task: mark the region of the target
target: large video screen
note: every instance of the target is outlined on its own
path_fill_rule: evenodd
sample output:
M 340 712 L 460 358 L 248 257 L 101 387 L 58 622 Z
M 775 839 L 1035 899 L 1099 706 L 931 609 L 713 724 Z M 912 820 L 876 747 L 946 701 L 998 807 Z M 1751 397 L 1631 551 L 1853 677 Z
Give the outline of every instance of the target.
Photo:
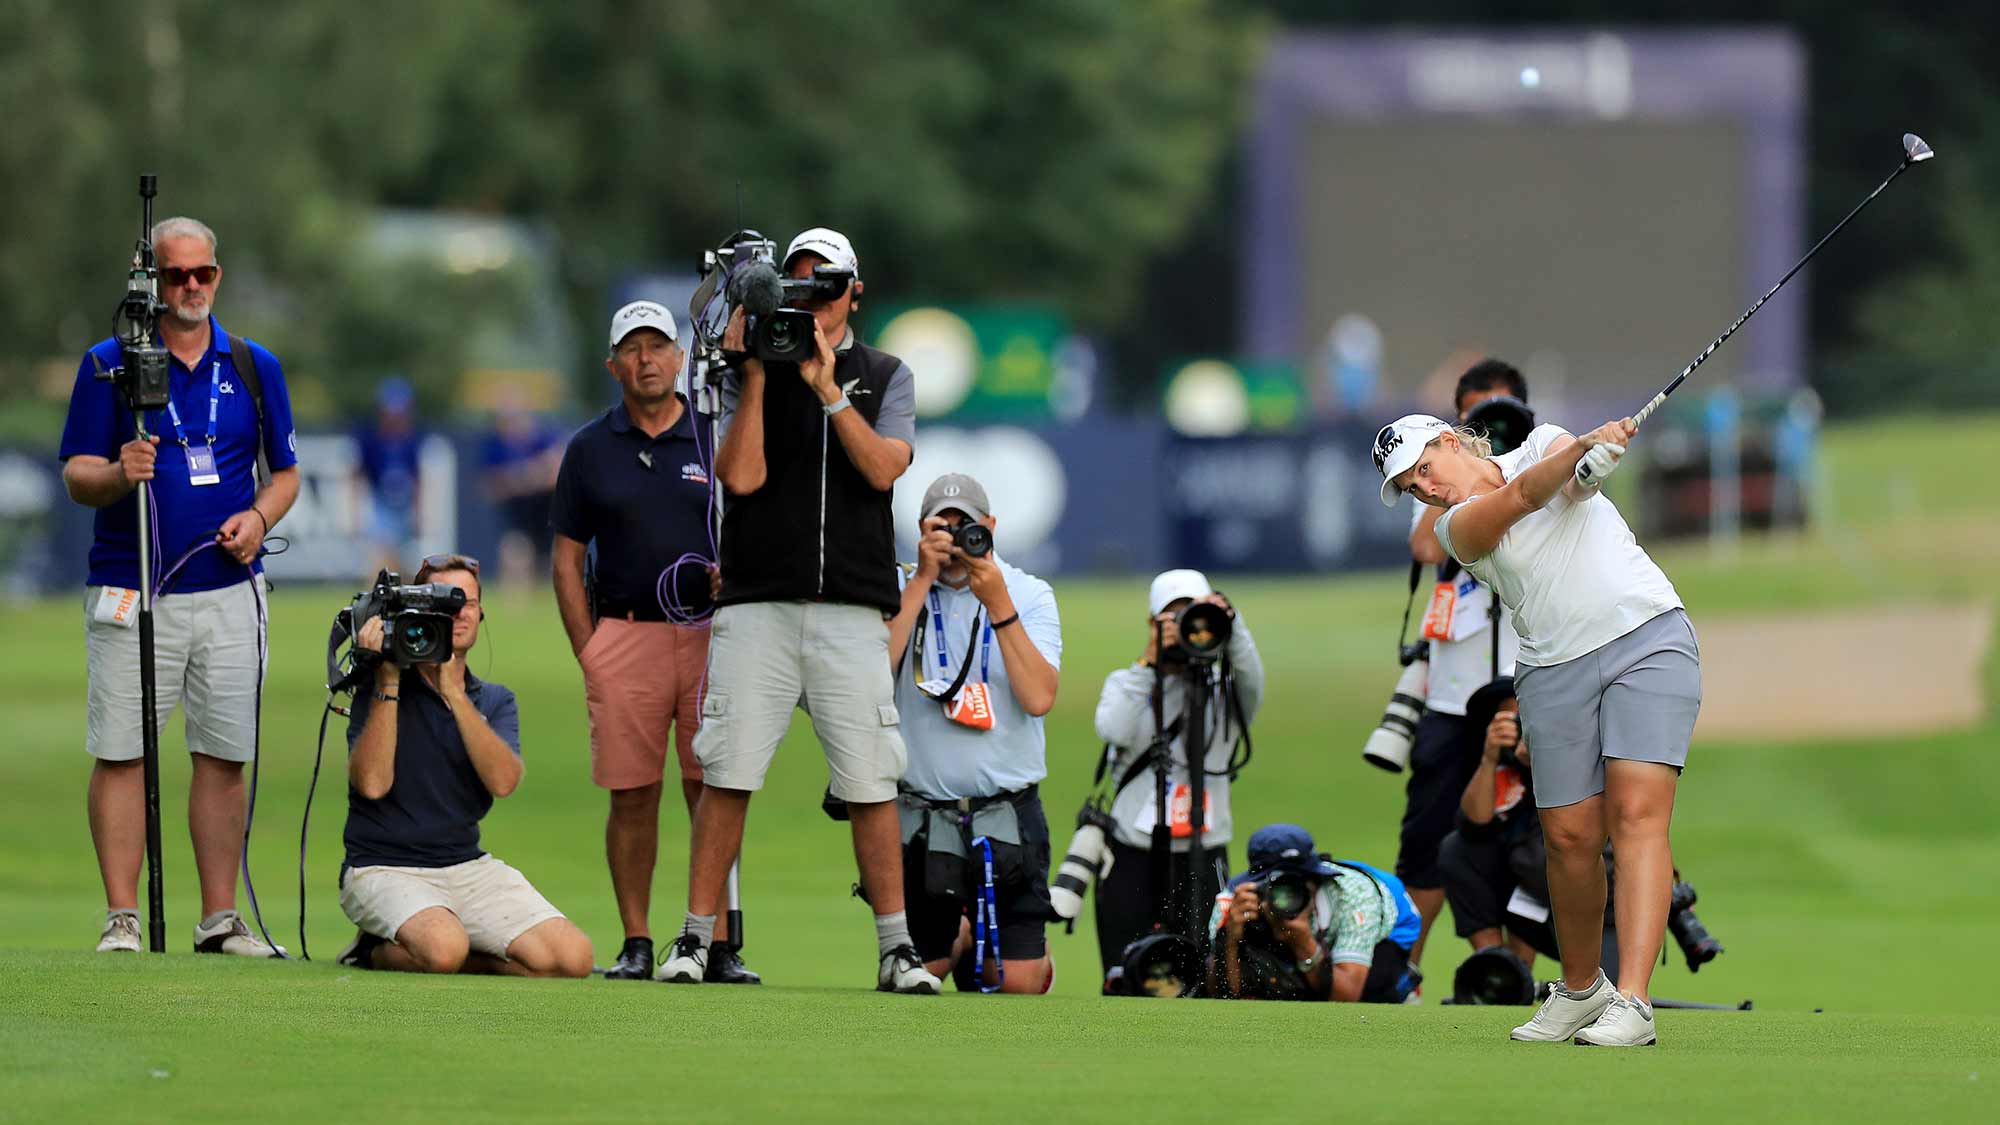
M 1379 395 L 1387 402 L 1444 406 L 1451 382 L 1470 357 L 1495 353 L 1530 369 L 1537 400 L 1635 410 L 1733 320 L 1754 296 L 1743 291 L 1742 139 L 1729 122 L 1464 120 L 1433 118 L 1395 122 L 1318 121 L 1302 129 L 1296 161 L 1302 304 L 1295 355 L 1324 358 L 1333 325 L 1343 317 L 1363 317 L 1380 329 Z M 1702 369 L 1718 383 L 1737 371 L 1727 347 Z

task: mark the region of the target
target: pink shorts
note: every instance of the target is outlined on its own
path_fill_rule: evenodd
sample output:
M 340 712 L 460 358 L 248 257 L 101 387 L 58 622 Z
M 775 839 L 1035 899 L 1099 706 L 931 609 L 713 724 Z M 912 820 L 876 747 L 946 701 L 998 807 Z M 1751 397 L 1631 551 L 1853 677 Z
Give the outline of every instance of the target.
M 701 780 L 702 770 L 693 753 L 694 734 L 699 724 L 709 640 L 709 631 L 662 622 L 635 622 L 620 618 L 603 618 L 579 655 L 584 677 L 590 725 L 591 776 L 594 783 L 610 790 L 640 788 L 662 782 L 670 727 L 683 779 Z

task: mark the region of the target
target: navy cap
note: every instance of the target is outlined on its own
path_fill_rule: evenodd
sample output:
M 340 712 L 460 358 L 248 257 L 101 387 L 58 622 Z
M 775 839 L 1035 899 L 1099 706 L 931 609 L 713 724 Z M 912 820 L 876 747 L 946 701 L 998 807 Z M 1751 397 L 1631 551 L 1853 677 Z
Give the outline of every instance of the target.
M 1277 823 L 1259 828 L 1252 836 L 1248 845 L 1249 874 L 1256 876 L 1275 871 L 1288 870 L 1311 876 L 1332 877 L 1338 874 L 1338 867 L 1318 854 L 1312 835 L 1304 828 L 1295 824 Z

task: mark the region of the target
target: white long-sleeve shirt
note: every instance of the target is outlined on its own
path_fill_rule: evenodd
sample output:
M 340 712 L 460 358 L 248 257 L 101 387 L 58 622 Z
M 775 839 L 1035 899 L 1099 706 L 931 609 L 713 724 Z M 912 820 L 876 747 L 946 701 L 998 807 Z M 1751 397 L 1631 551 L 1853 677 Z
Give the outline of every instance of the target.
M 1095 712 L 1097 734 L 1114 749 L 1109 774 L 1115 784 L 1152 743 L 1156 729 L 1151 699 L 1155 670 L 1138 662 L 1108 675 Z M 1229 798 L 1230 782 L 1224 771 L 1241 730 L 1225 698 L 1218 690 L 1209 701 L 1207 726 L 1211 732 L 1205 755 L 1205 806 L 1203 846 L 1216 848 L 1230 842 L 1233 824 Z M 1118 840 L 1131 847 L 1148 848 L 1157 819 L 1156 769 L 1150 765 L 1114 796 L 1110 811 Z M 1244 722 L 1253 722 L 1260 705 L 1265 683 L 1264 667 L 1250 631 L 1239 610 L 1227 650 Z M 1172 767 L 1169 773 L 1170 821 L 1187 822 L 1188 781 L 1181 736 L 1177 735 L 1170 744 Z M 1187 683 L 1184 676 L 1170 673 L 1165 679 L 1162 708 L 1165 725 L 1171 730 L 1186 712 Z M 1172 840 L 1175 852 L 1188 851 L 1189 839 L 1184 834 Z M 1172 811 L 1177 797 L 1181 812 Z

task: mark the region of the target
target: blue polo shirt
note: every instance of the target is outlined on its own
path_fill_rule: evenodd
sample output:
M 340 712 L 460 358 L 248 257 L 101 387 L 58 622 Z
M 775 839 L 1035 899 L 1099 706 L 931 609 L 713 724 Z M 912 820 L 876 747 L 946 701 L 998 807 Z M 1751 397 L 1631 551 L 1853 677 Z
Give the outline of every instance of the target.
M 654 438 L 635 426 L 623 402 L 575 432 L 565 451 L 550 507 L 550 528 L 569 539 L 596 546 L 596 601 L 614 613 L 658 614 L 657 584 L 663 571 L 687 553 L 715 557 L 708 522 L 710 500 L 709 473 L 702 454 L 712 457 L 705 420 L 683 400 L 681 418 Z M 699 609 L 709 604 L 706 574 L 692 565 L 678 572 L 677 596 L 681 605 Z
M 344 841 L 347 866 L 447 867 L 483 856 L 479 825 L 495 800 L 476 772 L 448 706 L 418 671 L 410 669 L 400 676 L 394 781 L 381 799 L 367 799 L 350 788 Z M 521 751 L 518 710 L 514 693 L 499 683 L 480 680 L 468 670 L 466 680 L 468 701 L 518 757 Z M 348 733 L 350 755 L 364 728 L 373 704 L 370 690 L 356 692 Z
M 155 561 L 156 578 L 197 544 L 212 540 L 227 518 L 250 507 L 255 498 L 258 425 L 253 399 L 238 374 L 234 350 L 247 346 L 255 351 L 266 419 L 263 434 L 264 453 L 272 471 L 296 465 L 294 422 L 280 362 L 268 350 L 232 337 L 229 350 L 217 351 L 221 327 L 211 316 L 212 345 L 193 369 L 172 357 L 170 393 L 188 443 L 197 447 L 207 443 L 210 395 L 217 404 L 214 446 L 220 483 L 202 486 L 191 485 L 186 452 L 166 411 L 147 412 L 147 429 L 160 437 L 152 492 L 157 503 L 160 556 Z M 116 463 L 120 447 L 135 436 L 134 419 L 111 384 L 95 378 L 94 356 L 107 370 L 121 363 L 121 349 L 114 338 L 95 345 L 80 362 L 59 451 L 60 459 L 92 454 Z M 137 489 L 116 503 L 97 510 L 86 584 L 138 587 Z M 232 586 L 261 571 L 261 562 L 245 567 L 219 548 L 200 551 L 180 572 L 168 593 L 189 593 Z

